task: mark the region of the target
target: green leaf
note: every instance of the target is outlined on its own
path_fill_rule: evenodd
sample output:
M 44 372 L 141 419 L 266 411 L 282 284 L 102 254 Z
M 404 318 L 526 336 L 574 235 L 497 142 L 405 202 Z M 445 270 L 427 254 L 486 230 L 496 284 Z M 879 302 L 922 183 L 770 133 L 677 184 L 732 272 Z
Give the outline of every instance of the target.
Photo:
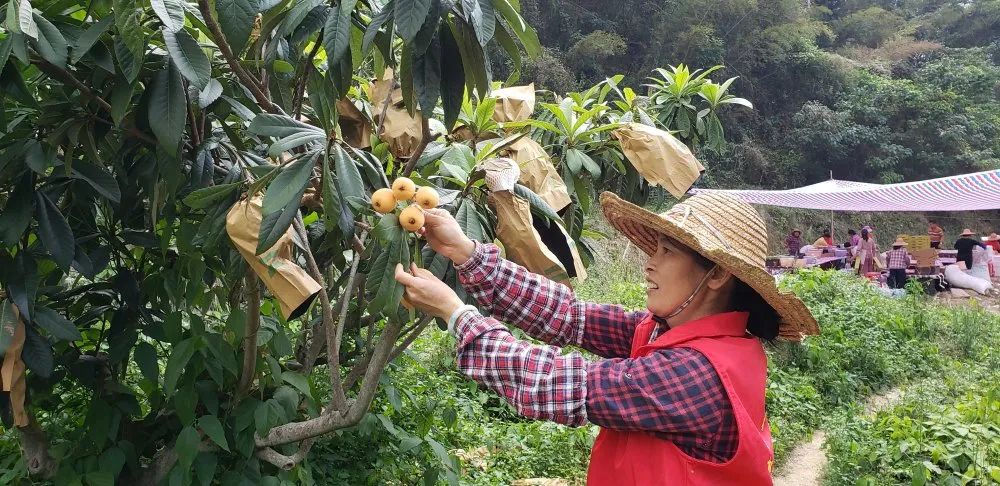
M 398 216 L 393 212 L 381 216 L 372 233 L 380 242 L 387 245 L 393 241 L 403 238 L 405 233 L 400 225 Z
M 245 47 L 253 28 L 256 15 L 261 9 L 260 0 L 216 0 L 215 7 L 220 26 L 234 53 L 238 55 Z
M 460 113 L 465 93 L 465 71 L 460 51 L 451 30 L 445 23 L 439 28 L 441 69 L 441 93 L 445 127 L 449 130 L 453 129 Z
M 42 57 L 52 64 L 65 69 L 69 51 L 67 41 L 60 31 L 50 22 L 42 16 L 35 14 L 34 19 L 37 24 L 38 28 L 37 48 Z
M 53 201 L 42 190 L 35 193 L 40 238 L 43 244 L 50 253 L 54 261 L 65 271 L 69 271 L 75 252 L 75 240 L 71 229 L 67 221 Z
M 259 233 L 258 245 L 255 254 L 259 255 L 273 247 L 281 237 L 285 234 L 292 222 L 298 212 L 300 202 L 300 198 L 293 198 L 289 200 L 287 205 L 279 210 L 263 216 Z
M 145 35 L 142 26 L 144 10 L 138 3 L 133 0 L 114 0 L 112 10 L 115 16 L 115 24 L 119 39 L 122 41 L 122 44 L 134 58 L 141 58 L 144 53 L 146 45 Z M 135 80 L 134 75 L 129 78 Z
M 541 46 L 536 32 L 528 25 L 510 0 L 492 0 L 497 13 L 505 19 L 521 42 L 525 50 L 531 58 L 537 58 L 541 53 Z
M 373 18 L 366 29 L 362 41 L 362 56 L 367 57 L 370 51 L 371 45 L 382 26 L 392 22 L 394 11 L 394 4 L 395 0 L 389 0 Z
M 217 203 L 226 199 L 236 192 L 241 187 L 242 183 L 236 182 L 237 183 L 222 184 L 203 188 L 192 192 L 183 199 L 184 204 L 196 209 L 205 209 Z
M 512 192 L 516 195 L 528 201 L 532 211 L 532 213 L 546 218 L 550 220 L 555 221 L 563 226 L 563 219 L 555 212 L 556 211 L 535 193 L 525 186 L 516 183 Z
M 432 113 L 437 105 L 441 87 L 441 72 L 440 43 L 438 37 L 434 36 L 423 55 L 413 55 L 412 70 L 413 85 L 420 108 L 424 113 Z
M 324 37 L 324 49 L 326 50 L 328 66 L 332 66 L 339 62 L 350 47 L 351 35 L 351 13 L 357 4 L 357 0 L 342 0 L 336 8 L 327 18 L 323 33 Z
M 405 453 L 419 446 L 424 442 L 422 438 L 416 437 L 406 437 L 401 440 L 398 447 L 400 453 Z
M 204 89 L 200 90 L 198 99 L 199 107 L 203 109 L 206 108 L 216 101 L 222 94 L 223 88 L 220 82 L 214 78 L 209 80 L 208 84 Z
M 200 90 L 204 90 L 211 79 L 211 64 L 195 39 L 183 29 L 173 33 L 165 28 L 162 32 L 167 49 L 174 64 L 183 76 Z
M 511 34 L 503 25 L 497 22 L 495 28 L 494 36 L 499 44 L 503 49 L 512 63 L 512 67 L 511 72 L 507 80 L 504 85 L 513 85 L 520 79 L 523 63 L 520 50 L 515 43 Z
M 5 354 L 13 339 L 13 335 L 18 324 L 18 320 L 12 305 L 8 300 L 0 300 L 0 357 Z
M 452 145 L 446 153 L 441 158 L 441 164 L 447 173 L 460 180 L 464 183 L 468 180 L 470 172 L 475 163 L 475 157 L 472 152 L 471 148 L 463 144 L 457 143 Z
M 118 183 L 113 176 L 102 167 L 93 164 L 82 162 L 77 162 L 72 165 L 73 172 L 72 176 L 86 181 L 95 191 L 114 203 L 119 203 L 121 198 L 121 194 Z
M 66 341 L 75 341 L 83 338 L 74 323 L 50 308 L 40 305 L 35 306 L 34 322 L 42 328 L 49 332 L 55 338 Z
M 430 446 L 435 455 L 437 456 L 440 461 L 449 467 L 452 465 L 452 460 L 449 454 L 445 448 L 437 441 L 430 437 L 426 437 L 426 441 Z
M 15 185 L 12 193 L 8 199 L 3 211 L 0 215 L 0 243 L 9 246 L 17 244 L 20 240 L 22 235 L 29 225 L 33 214 L 33 198 L 34 188 L 26 176 L 21 182 Z
M 130 108 L 133 91 L 131 84 L 126 80 L 119 78 L 116 82 L 111 95 L 110 103 L 112 108 L 111 113 L 112 118 L 116 126 L 120 126 L 122 121 Z
M 320 134 L 325 133 L 319 128 L 309 124 L 301 122 L 284 115 L 277 115 L 264 113 L 255 116 L 248 129 L 252 133 L 257 135 L 281 138 L 310 132 Z
M 392 315 L 399 305 L 404 289 L 395 279 L 395 269 L 397 264 L 401 264 L 407 269 L 409 265 L 409 254 L 405 236 L 401 233 L 398 238 L 393 239 L 378 255 L 368 275 L 367 285 L 376 289 L 374 298 L 369 302 L 368 309 L 370 313 L 382 313 L 388 315 Z
M 181 142 L 185 130 L 187 107 L 183 83 L 177 69 L 172 62 L 168 62 L 165 68 L 158 73 L 150 91 L 149 106 L 149 125 L 160 144 L 168 154 L 177 157 Z
M 158 384 L 159 378 L 158 357 L 155 348 L 147 342 L 139 342 L 133 353 L 133 357 L 144 377 L 152 383 Z
M 95 471 L 86 473 L 85 475 L 87 486 L 114 486 L 115 482 L 115 478 L 114 474 L 108 471 Z
M 176 414 L 182 425 L 190 425 L 194 423 L 196 417 L 195 412 L 197 407 L 198 399 L 197 393 L 193 385 L 190 384 L 177 390 L 173 397 L 173 403 Z
M 305 396 L 312 397 L 312 392 L 306 376 L 292 371 L 283 371 L 280 378 L 285 382 L 291 385 L 300 391 Z
M 316 161 L 316 156 L 302 156 L 293 162 L 283 167 L 275 179 L 269 186 L 263 200 L 263 215 L 266 216 L 282 209 L 294 200 L 300 200 L 304 191 L 312 176 Z
M 176 32 L 180 30 L 184 27 L 184 6 L 182 0 L 151 0 L 151 5 L 154 12 L 160 20 L 166 30 L 172 32 Z
M 455 218 L 466 235 L 470 238 L 477 241 L 485 241 L 485 231 L 483 228 L 474 203 L 469 198 L 462 199 L 456 214 Z
M 183 428 L 178 437 L 175 444 L 174 449 L 177 454 L 180 467 L 185 470 L 190 468 L 199 451 L 200 441 L 200 437 L 197 431 L 194 427 L 189 425 Z
M 363 201 L 367 199 L 365 188 L 360 172 L 356 163 L 340 145 L 333 145 L 333 154 L 334 168 L 336 176 L 337 188 L 340 195 L 345 198 L 345 202 L 353 199 Z
M 223 449 L 228 452 L 230 451 L 227 439 L 222 425 L 216 416 L 212 415 L 206 415 L 198 418 L 198 425 L 209 438 Z
M 54 370 L 54 361 L 52 349 L 48 342 L 41 336 L 30 326 L 26 326 L 25 329 L 26 334 L 25 341 L 21 356 L 27 367 L 35 373 L 44 378 L 49 378 Z
M 167 363 L 164 378 L 163 389 L 167 397 L 171 396 L 176 392 L 175 388 L 180 377 L 187 365 L 189 361 L 196 351 L 195 346 L 194 338 L 189 338 L 178 343 L 173 349 Z
M 71 56 L 71 60 L 74 64 L 81 59 L 90 50 L 113 23 L 114 19 L 113 15 L 107 15 L 98 22 L 93 24 L 76 39 L 76 42 L 72 48 Z
M 200 482 L 201 486 L 210 486 L 214 478 L 218 463 L 218 458 L 215 453 L 202 451 L 197 456 L 194 467 L 195 474 Z M 222 484 L 226 484 L 224 481 Z
M 342 234 L 345 239 L 350 238 L 354 233 L 354 220 L 352 211 L 338 188 L 339 183 L 330 169 L 330 156 L 324 156 L 323 167 L 322 194 L 324 206 L 324 221 L 328 231 L 334 228 L 340 228 Z
M 431 9 L 431 0 L 394 0 L 394 19 L 398 34 L 407 43 L 412 42 L 417 33 L 421 28 Z
M 30 0 L 20 0 L 17 5 L 17 23 L 11 22 L 12 27 L 16 26 L 19 31 L 28 37 L 33 39 L 37 39 L 39 35 L 39 29 L 35 22 L 35 18 Z M 12 6 L 16 0 L 9 0 Z

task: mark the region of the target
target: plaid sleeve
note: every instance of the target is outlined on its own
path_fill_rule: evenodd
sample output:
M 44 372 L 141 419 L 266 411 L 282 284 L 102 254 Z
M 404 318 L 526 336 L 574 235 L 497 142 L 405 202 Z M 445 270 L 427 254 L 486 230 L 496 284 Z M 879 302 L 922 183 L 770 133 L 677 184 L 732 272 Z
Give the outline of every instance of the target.
M 504 326 L 494 319 L 485 317 L 476 312 L 465 312 L 456 324 L 458 368 L 467 376 L 491 389 L 503 397 L 523 416 L 534 419 L 547 420 L 567 425 L 578 426 L 586 423 L 586 361 L 577 351 L 562 356 L 559 347 L 544 345 L 536 345 L 517 340 Z
M 610 359 L 589 363 L 587 367 L 587 385 L 586 412 L 588 420 L 602 427 L 624 431 L 646 431 L 672 442 L 687 454 L 697 459 L 724 462 L 735 454 L 738 441 L 738 433 L 732 407 L 721 381 L 708 359 L 698 351 L 686 348 L 670 348 L 637 359 Z
M 635 325 L 644 316 L 644 312 L 626 312 L 622 306 L 588 303 L 577 300 L 570 288 L 533 273 L 521 266 L 500 257 L 497 245 L 477 243 L 475 251 L 468 261 L 456 267 L 460 283 L 489 315 L 517 326 L 535 338 L 557 346 L 577 345 L 604 357 L 628 357 Z

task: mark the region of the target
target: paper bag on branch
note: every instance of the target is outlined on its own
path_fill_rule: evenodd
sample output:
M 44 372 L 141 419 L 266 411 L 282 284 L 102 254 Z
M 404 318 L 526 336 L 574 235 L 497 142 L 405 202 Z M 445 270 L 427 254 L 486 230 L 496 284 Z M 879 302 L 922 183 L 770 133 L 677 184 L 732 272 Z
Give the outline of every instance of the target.
M 502 123 L 507 122 L 514 122 L 528 120 L 533 113 L 535 106 L 535 89 L 533 83 L 526 86 L 517 86 L 498 89 L 493 91 L 492 96 L 497 99 L 494 109 L 494 113 L 493 117 L 494 121 Z
M 490 200 L 494 207 L 498 220 L 497 237 L 503 245 L 508 259 L 525 267 L 530 271 L 545 276 L 551 280 L 570 286 L 572 276 L 582 280 L 586 278 L 586 273 L 573 240 L 557 222 L 548 221 L 548 226 L 542 221 L 533 217 L 529 202 L 511 193 L 520 171 L 512 159 L 493 159 L 482 163 L 487 185 L 491 189 Z
M 418 110 L 411 117 L 403 104 L 403 97 L 401 88 L 394 88 L 393 70 L 386 69 L 382 79 L 376 80 L 371 87 L 372 103 L 376 122 L 379 127 L 379 137 L 388 143 L 390 150 L 396 158 L 407 158 L 411 156 L 422 141 L 422 118 Z
M 283 236 L 270 248 L 259 255 L 255 255 L 258 242 L 262 216 L 262 196 L 257 196 L 251 199 L 238 202 L 228 212 L 226 220 L 227 233 L 240 253 L 271 293 L 278 299 L 282 314 L 286 320 L 295 319 L 305 312 L 321 287 L 308 273 L 292 260 L 293 238 L 293 231 L 290 226 Z
M 569 205 L 571 201 L 567 188 L 560 174 L 541 145 L 526 135 L 513 143 L 506 150 L 506 156 L 514 160 L 519 166 L 521 170 L 519 182 L 536 193 L 557 212 Z
M 351 146 L 360 149 L 365 149 L 371 147 L 371 142 L 370 140 L 372 128 L 371 124 L 367 118 L 349 99 L 343 98 L 336 101 L 336 107 L 338 114 L 338 124 L 341 130 L 342 137 L 345 142 Z
M 25 409 L 26 391 L 26 378 L 25 374 L 26 366 L 21 356 L 25 340 L 25 327 L 18 310 L 14 304 L 8 302 L 0 311 L 3 317 L 0 321 L 0 333 L 4 333 L 3 340 L 8 341 L 8 345 L 2 356 L 2 365 L 0 365 L 0 392 L 7 395 L 14 426 L 19 427 L 28 426 L 29 418 Z
M 650 184 L 662 186 L 678 199 L 684 196 L 705 168 L 695 157 L 687 146 L 665 131 L 637 123 L 630 123 L 612 132 L 619 141 L 625 155 L 636 169 Z

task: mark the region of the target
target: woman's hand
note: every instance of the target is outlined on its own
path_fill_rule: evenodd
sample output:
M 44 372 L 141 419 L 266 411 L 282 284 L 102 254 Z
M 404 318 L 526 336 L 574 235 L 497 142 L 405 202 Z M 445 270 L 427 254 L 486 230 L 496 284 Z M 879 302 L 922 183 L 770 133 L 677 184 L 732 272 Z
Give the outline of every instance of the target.
M 403 298 L 409 305 L 426 314 L 443 319 L 448 319 L 452 313 L 464 304 L 459 298 L 453 289 L 436 277 L 429 271 L 411 264 L 411 273 L 407 273 L 401 264 L 396 264 L 395 279 L 405 287 Z
M 469 237 L 465 235 L 458 223 L 450 213 L 443 209 L 424 210 L 425 220 L 424 226 L 420 232 L 434 251 L 450 259 L 456 264 L 462 264 L 471 257 L 475 249 L 475 244 Z

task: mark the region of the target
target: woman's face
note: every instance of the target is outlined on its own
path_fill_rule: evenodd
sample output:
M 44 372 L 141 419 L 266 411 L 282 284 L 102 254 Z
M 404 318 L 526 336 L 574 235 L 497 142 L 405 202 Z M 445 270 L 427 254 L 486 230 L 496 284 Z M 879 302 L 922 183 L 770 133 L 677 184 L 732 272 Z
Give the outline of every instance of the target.
M 695 254 L 689 249 L 664 236 L 660 236 L 655 253 L 648 258 L 645 267 L 647 290 L 647 309 L 655 315 L 665 317 L 672 312 L 688 298 L 708 271 L 695 258 Z M 698 299 L 704 296 L 703 292 L 690 307 L 696 308 Z

